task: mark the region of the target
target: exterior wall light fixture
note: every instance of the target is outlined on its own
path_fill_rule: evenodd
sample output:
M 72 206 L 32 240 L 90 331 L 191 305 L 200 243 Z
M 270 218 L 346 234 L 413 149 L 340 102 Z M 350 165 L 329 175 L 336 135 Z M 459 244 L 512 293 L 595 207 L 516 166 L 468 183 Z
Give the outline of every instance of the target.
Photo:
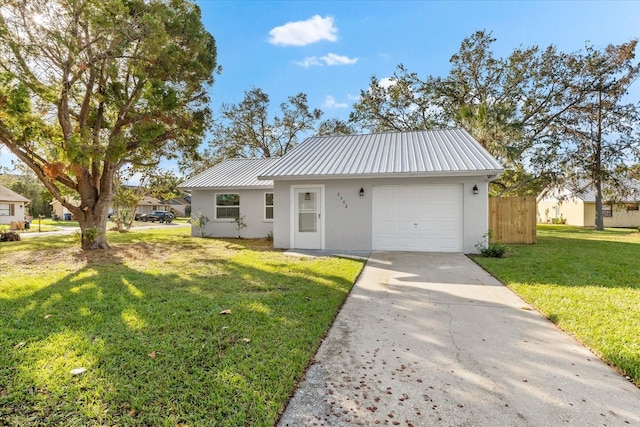
M 361 187 L 359 191 L 359 196 L 362 197 L 364 196 L 364 189 Z
M 479 193 L 479 189 L 478 189 L 477 185 L 474 185 L 472 189 L 473 194 L 476 195 Z

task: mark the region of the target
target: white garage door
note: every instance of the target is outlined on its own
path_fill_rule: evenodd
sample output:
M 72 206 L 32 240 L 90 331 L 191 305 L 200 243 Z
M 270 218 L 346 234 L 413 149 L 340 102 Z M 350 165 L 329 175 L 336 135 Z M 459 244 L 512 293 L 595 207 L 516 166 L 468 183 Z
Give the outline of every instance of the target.
M 462 252 L 463 242 L 463 185 L 423 185 L 421 186 L 381 186 L 373 188 L 373 250 L 443 252 Z

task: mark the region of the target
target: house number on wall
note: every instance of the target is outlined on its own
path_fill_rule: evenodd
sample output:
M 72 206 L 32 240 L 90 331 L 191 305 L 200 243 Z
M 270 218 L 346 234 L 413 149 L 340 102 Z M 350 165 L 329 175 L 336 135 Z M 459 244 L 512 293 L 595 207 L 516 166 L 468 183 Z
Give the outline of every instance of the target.
M 344 208 L 348 208 L 348 205 L 346 201 L 341 194 L 341 193 L 338 192 L 337 194 L 337 198 L 338 196 L 342 202 L 344 206 Z

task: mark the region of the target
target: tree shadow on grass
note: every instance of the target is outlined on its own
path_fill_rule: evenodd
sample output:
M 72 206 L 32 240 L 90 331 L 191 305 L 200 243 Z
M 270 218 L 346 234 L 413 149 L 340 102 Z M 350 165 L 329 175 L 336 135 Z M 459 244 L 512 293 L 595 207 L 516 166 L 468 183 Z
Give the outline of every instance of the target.
M 90 260 L 75 260 L 86 264 L 30 294 L 11 299 L 0 299 L 3 353 L 0 357 L 0 417 L 10 425 L 73 424 L 85 425 L 103 424 L 154 425 L 166 423 L 213 424 L 226 425 L 273 424 L 351 285 L 350 281 L 342 276 L 318 277 L 317 272 L 302 261 L 283 267 L 270 258 L 261 267 L 232 258 L 206 259 L 210 269 L 189 276 L 189 265 L 181 269 L 168 260 L 150 259 L 151 267 L 134 268 L 114 251 L 104 251 Z M 87 370 L 75 376 L 70 372 L 78 367 Z M 230 315 L 219 314 L 226 309 L 232 310 Z

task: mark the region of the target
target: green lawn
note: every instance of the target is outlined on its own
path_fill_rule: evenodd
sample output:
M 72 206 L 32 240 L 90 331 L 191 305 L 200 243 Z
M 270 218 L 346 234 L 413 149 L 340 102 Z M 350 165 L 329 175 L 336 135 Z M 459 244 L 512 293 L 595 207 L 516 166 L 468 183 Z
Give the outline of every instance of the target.
M 188 236 L 189 229 L 168 228 L 108 235 L 112 250 L 83 253 L 72 236 L 51 236 L 0 245 L 0 424 L 21 426 L 50 425 L 198 425 L 273 425 L 363 266 L 363 262 L 334 258 L 294 258 L 272 250 L 264 241 L 199 239 Z M 71 370 L 84 367 L 85 372 L 74 376 Z
M 546 316 L 632 379 L 640 386 L 640 233 L 627 229 L 608 229 L 602 232 L 567 226 L 544 226 L 538 226 L 538 244 L 528 246 L 513 245 L 509 256 L 503 259 L 475 258 L 477 262 L 530 303 Z

